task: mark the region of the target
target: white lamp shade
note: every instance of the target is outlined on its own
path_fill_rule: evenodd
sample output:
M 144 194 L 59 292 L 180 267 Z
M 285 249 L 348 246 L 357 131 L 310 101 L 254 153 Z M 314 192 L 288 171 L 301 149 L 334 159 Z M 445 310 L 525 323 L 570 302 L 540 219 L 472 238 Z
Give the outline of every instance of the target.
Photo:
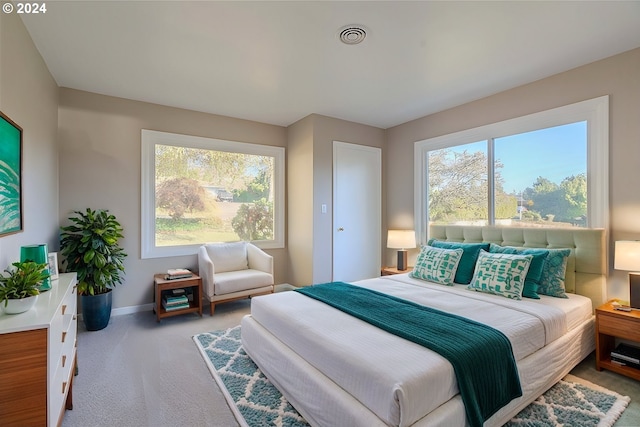
M 615 241 L 614 267 L 616 270 L 635 271 L 633 272 L 640 271 L 640 241 Z
M 392 248 L 400 249 L 415 248 L 416 244 L 415 234 L 414 230 L 388 230 L 387 247 Z

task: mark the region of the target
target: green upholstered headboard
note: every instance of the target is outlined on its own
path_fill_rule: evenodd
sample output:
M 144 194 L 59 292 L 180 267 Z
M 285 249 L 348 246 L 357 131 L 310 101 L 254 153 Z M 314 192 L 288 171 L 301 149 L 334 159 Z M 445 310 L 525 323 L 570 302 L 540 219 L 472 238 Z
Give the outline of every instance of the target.
M 564 228 L 538 228 L 486 226 L 440 225 L 431 225 L 429 237 L 440 240 L 460 242 L 487 242 L 507 246 L 556 249 L 561 248 L 570 248 L 572 253 L 568 260 L 566 280 L 566 291 L 586 296 L 592 300 L 594 309 L 606 301 L 607 295 L 606 286 L 607 268 L 608 264 L 607 258 L 606 234 L 604 229 Z

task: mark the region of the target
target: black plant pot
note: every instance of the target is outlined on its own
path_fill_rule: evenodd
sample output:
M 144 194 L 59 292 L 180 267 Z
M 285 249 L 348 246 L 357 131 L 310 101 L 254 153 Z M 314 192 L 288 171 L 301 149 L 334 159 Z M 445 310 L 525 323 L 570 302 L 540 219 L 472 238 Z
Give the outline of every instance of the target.
M 108 325 L 110 319 L 112 303 L 112 293 L 110 289 L 106 293 L 95 295 L 81 295 L 82 315 L 85 326 L 88 331 L 95 331 L 103 329 Z

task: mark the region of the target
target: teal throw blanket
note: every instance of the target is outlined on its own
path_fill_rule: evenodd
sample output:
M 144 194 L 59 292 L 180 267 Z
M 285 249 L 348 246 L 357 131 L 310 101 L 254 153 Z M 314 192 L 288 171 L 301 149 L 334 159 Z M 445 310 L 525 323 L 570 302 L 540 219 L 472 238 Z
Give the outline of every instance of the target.
M 297 289 L 298 292 L 327 304 L 393 334 L 421 345 L 443 356 L 453 365 L 460 393 L 465 406 L 466 416 L 471 426 L 480 426 L 497 411 L 513 399 L 522 395 L 521 387 L 511 344 L 507 337 L 499 331 L 483 324 L 458 316 L 427 307 L 396 297 L 369 289 L 340 282 L 334 282 Z

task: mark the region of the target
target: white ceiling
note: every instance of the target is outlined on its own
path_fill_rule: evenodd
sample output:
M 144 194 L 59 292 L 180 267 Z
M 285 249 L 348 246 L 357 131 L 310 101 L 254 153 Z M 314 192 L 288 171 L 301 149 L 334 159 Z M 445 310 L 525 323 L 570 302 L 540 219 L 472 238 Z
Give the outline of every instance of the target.
M 640 1 L 562 1 L 550 2 L 364 1 L 342 2 L 318 1 L 232 1 L 48 1 L 46 14 L 20 16 L 59 86 L 285 126 L 313 113 L 386 128 L 586 64 L 640 46 Z M 363 25 L 369 34 L 360 45 L 341 45 L 337 31 L 350 23 Z

